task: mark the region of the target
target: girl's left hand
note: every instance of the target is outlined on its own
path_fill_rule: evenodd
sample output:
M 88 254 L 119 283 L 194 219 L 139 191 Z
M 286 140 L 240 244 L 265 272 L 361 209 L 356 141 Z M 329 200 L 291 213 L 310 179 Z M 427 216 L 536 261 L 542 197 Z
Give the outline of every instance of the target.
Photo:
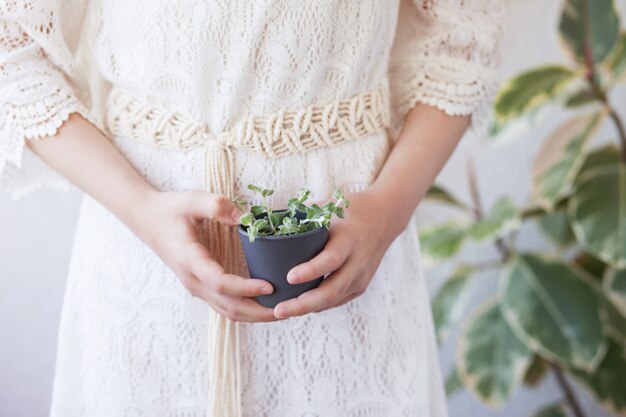
M 343 220 L 333 215 L 329 232 L 329 239 L 322 252 L 312 259 L 291 269 L 287 276 L 287 281 L 293 284 L 309 281 L 330 273 L 318 287 L 304 293 L 298 297 L 279 303 L 274 309 L 275 317 L 280 319 L 296 316 L 300 316 L 313 312 L 319 312 L 342 305 L 364 293 L 373 277 L 385 253 L 398 234 L 402 232 L 406 224 L 402 222 L 391 211 L 394 207 L 384 195 L 372 187 L 360 192 L 345 194 L 350 203 Z

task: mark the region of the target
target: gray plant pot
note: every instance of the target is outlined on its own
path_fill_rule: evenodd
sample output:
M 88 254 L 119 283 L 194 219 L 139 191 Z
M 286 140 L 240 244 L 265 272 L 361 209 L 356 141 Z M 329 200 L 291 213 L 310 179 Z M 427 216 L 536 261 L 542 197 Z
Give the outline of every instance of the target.
M 294 298 L 320 285 L 323 280 L 323 276 L 307 282 L 298 284 L 290 284 L 286 278 L 288 272 L 294 267 L 313 258 L 322 251 L 328 239 L 329 230 L 323 227 L 305 233 L 282 236 L 256 236 L 254 242 L 250 243 L 246 227 L 239 225 L 238 230 L 251 277 L 265 280 L 271 283 L 274 289 L 273 294 L 257 296 L 256 299 L 261 305 L 273 308 L 279 303 L 288 299 Z M 302 218 L 307 216 L 303 213 L 297 213 L 295 217 Z M 286 210 L 274 210 L 278 212 Z

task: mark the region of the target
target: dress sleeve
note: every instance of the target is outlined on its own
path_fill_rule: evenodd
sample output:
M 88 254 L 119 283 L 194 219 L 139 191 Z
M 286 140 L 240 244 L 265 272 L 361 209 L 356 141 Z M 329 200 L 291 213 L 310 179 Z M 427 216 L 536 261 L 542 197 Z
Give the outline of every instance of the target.
M 87 107 L 88 100 L 88 88 L 75 58 L 87 0 L 3 0 L 0 4 L 0 187 L 17 198 L 42 185 L 66 187 L 68 183 L 40 160 L 25 146 L 26 140 L 35 140 L 54 134 L 72 113 L 79 113 L 90 121 L 94 121 Z
M 486 131 L 490 112 L 490 101 L 497 87 L 496 69 L 499 62 L 499 49 L 504 13 L 504 0 L 401 0 L 395 38 L 390 57 L 390 86 L 393 105 L 393 118 L 396 125 L 400 125 L 407 113 L 418 103 L 434 106 L 451 115 L 471 115 L 471 128 L 480 135 Z

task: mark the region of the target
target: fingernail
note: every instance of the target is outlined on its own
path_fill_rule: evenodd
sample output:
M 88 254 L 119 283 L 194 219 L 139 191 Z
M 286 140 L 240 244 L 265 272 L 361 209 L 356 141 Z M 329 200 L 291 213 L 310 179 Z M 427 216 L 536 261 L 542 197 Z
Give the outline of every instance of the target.
M 265 286 L 261 287 L 261 293 L 264 294 L 271 294 L 273 292 L 273 288 L 269 286 Z
M 287 318 L 288 316 L 288 311 L 284 308 L 278 308 L 276 312 L 276 317 L 281 318 Z
M 237 207 L 236 207 L 232 210 L 231 214 L 231 218 L 238 223 L 240 218 L 244 213 L 242 210 Z
M 298 276 L 296 272 L 290 271 L 287 276 L 287 281 L 292 284 L 294 284 L 298 282 Z

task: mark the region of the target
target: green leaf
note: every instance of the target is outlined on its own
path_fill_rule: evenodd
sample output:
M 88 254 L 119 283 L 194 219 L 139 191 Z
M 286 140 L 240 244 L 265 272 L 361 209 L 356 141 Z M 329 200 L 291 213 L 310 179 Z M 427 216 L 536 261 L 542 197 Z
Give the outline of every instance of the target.
M 265 214 L 265 209 L 263 206 L 257 205 L 253 205 L 250 210 L 250 211 L 255 218 L 258 217 L 260 217 L 264 212 Z
M 499 288 L 500 299 L 504 315 L 516 334 L 521 338 L 536 352 L 548 359 L 567 366 L 586 369 L 595 369 L 606 349 L 606 343 L 602 330 L 603 305 L 599 292 L 582 270 L 556 260 L 551 260 L 531 254 L 512 257 L 502 272 Z
M 344 192 L 340 189 L 336 189 L 333 193 L 332 195 L 334 199 L 339 200 L 337 199 L 342 199 L 344 196 Z
M 521 224 L 521 218 L 520 211 L 510 198 L 503 197 L 496 202 L 484 219 L 478 221 L 471 227 L 470 236 L 475 240 L 481 242 L 491 239 L 498 238 L 503 236 L 518 228 Z
M 307 200 L 310 194 L 310 190 L 309 190 L 305 188 L 301 188 L 298 192 L 297 196 L 296 198 L 299 203 L 303 203 L 306 199 Z
M 579 183 L 581 178 L 583 179 L 590 171 L 596 168 L 610 166 L 617 166 L 620 162 L 620 154 L 618 148 L 613 144 L 609 144 L 589 152 L 576 178 L 576 182 Z
M 269 227 L 269 223 L 267 219 L 257 219 L 259 220 L 255 220 L 253 224 L 253 227 L 257 229 L 257 231 L 260 231 Z
M 272 212 L 271 217 L 272 223 L 276 226 L 282 224 L 283 220 L 288 214 L 288 212 Z
M 613 0 L 566 0 L 563 7 L 559 26 L 561 38 L 568 50 L 576 61 L 585 62 L 585 54 L 592 58 L 594 63 L 598 63 L 604 60 L 612 51 L 618 39 L 619 33 L 619 18 L 615 9 Z
M 536 413 L 533 417 L 568 417 L 567 411 L 562 403 L 557 403 L 559 404 L 554 404 L 543 408 Z
M 453 194 L 442 186 L 434 184 L 429 188 L 424 198 L 435 201 L 448 204 L 462 209 L 466 210 L 469 208 L 465 204 L 452 195 Z
M 561 66 L 552 65 L 533 69 L 522 73 L 504 83 L 496 95 L 494 107 L 496 120 L 496 130 L 502 130 L 506 124 L 512 120 L 536 109 L 556 99 L 567 84 L 574 79 L 575 75 L 571 70 Z
M 584 249 L 596 257 L 618 269 L 626 267 L 626 166 L 619 165 L 593 169 L 580 179 L 577 189 L 570 201 L 568 207 L 568 216 L 578 242 Z
M 546 361 L 539 355 L 535 354 L 532 361 L 525 374 L 524 379 L 524 384 L 528 386 L 536 386 L 543 378 L 547 373 L 548 369 L 548 365 Z
M 577 380 L 591 392 L 601 405 L 611 412 L 621 415 L 626 414 L 626 389 L 624 389 L 626 378 L 626 352 L 623 347 L 611 340 L 605 356 L 599 367 L 592 373 L 587 373 L 580 371 L 573 370 L 572 373 Z
M 494 299 L 480 306 L 470 319 L 462 334 L 458 347 L 458 358 L 457 365 L 460 379 L 465 387 L 482 401 L 491 406 L 499 406 L 505 402 L 515 387 L 520 384 L 532 358 L 532 353 L 528 347 L 517 338 L 502 316 L 498 304 Z
M 243 201 L 239 195 L 236 195 L 235 197 L 231 199 L 231 200 L 235 206 L 237 206 L 240 210 L 245 211 L 245 208 L 248 204 L 248 202 L 244 200 Z
M 609 268 L 606 273 L 603 283 L 603 291 L 606 296 L 623 316 L 626 316 L 626 268 L 619 270 L 613 268 Z
M 240 218 L 240 223 L 244 226 L 249 226 L 253 223 L 254 219 L 253 215 L 250 213 L 244 213 Z
M 609 69 L 614 83 L 622 78 L 626 75 L 626 32 L 623 32 L 620 37 L 619 43 L 618 44 L 611 55 L 607 60 Z
M 258 193 L 262 193 L 263 189 L 262 188 L 252 184 L 248 184 L 247 188 L 250 190 L 254 191 Z
M 540 228 L 544 233 L 552 242 L 561 247 L 568 246 L 576 241 L 568 221 L 567 214 L 565 209 L 561 209 L 541 216 L 538 220 L 538 224 Z
M 450 258 L 456 254 L 461 248 L 468 230 L 468 225 L 457 221 L 451 221 L 432 227 L 426 228 L 420 232 L 420 240 L 422 253 L 425 257 L 436 261 Z
M 585 252 L 581 252 L 574 258 L 574 263 L 599 281 L 601 281 L 604 274 L 607 265 L 593 256 Z
M 605 298 L 605 302 L 607 314 L 607 331 L 608 335 L 616 341 L 622 346 L 626 346 L 626 317 L 620 313 L 614 304 Z
M 586 88 L 583 89 L 576 92 L 567 98 L 565 102 L 565 106 L 571 108 L 575 108 L 595 103 L 597 104 L 598 100 L 594 94 Z
M 463 386 L 458 374 L 456 367 L 451 371 L 446 378 L 445 383 L 445 388 L 446 396 L 449 397 L 453 396 L 456 393 L 463 388 Z
M 560 199 L 570 193 L 575 179 L 583 164 L 590 142 L 601 123 L 604 114 L 599 112 L 591 115 L 582 115 L 569 120 L 559 127 L 544 143 L 539 151 L 533 167 L 533 180 L 532 199 L 546 210 L 552 210 Z
M 452 327 L 458 323 L 463 316 L 471 293 L 471 275 L 474 271 L 472 267 L 461 265 L 455 270 L 453 274 L 438 291 L 432 302 L 433 315 L 437 336 L 440 342 L 446 338 Z

